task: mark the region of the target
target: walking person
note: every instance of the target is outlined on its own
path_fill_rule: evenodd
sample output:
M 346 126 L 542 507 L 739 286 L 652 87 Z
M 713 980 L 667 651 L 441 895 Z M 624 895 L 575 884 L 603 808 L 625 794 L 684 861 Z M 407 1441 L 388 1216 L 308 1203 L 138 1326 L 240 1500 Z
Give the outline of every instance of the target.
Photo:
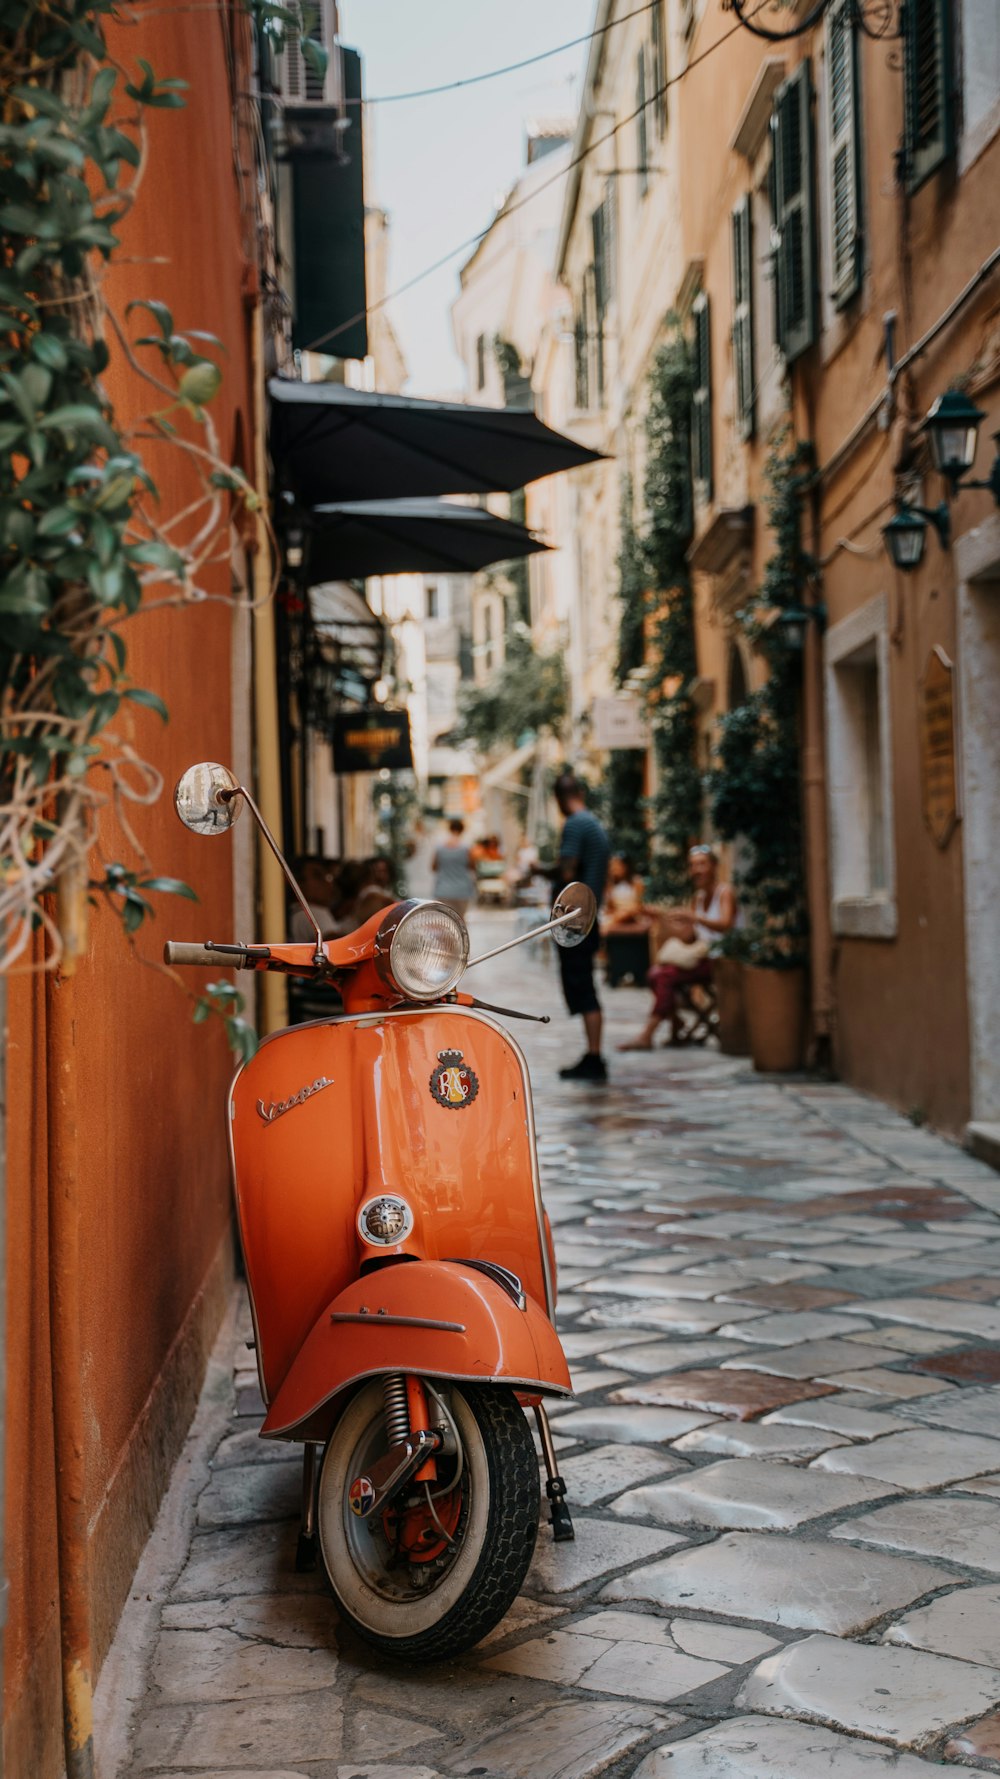
M 432 863 L 434 875 L 433 898 L 443 902 L 461 916 L 465 916 L 469 903 L 476 893 L 476 878 L 472 863 L 471 849 L 463 842 L 464 822 L 459 818 L 452 818 L 448 824 L 448 836 L 436 850 Z
M 555 876 L 560 885 L 580 880 L 593 891 L 599 908 L 603 902 L 611 852 L 608 836 L 598 819 L 586 807 L 586 786 L 570 772 L 558 778 L 553 790 L 560 810 L 565 818 Z M 559 1071 L 562 1079 L 601 1082 L 607 1080 L 607 1071 L 601 1048 L 603 1018 L 594 978 L 594 962 L 601 938 L 597 922 L 585 939 L 574 947 L 558 947 L 563 993 L 569 1013 L 583 1017 L 587 1049 L 578 1062 Z

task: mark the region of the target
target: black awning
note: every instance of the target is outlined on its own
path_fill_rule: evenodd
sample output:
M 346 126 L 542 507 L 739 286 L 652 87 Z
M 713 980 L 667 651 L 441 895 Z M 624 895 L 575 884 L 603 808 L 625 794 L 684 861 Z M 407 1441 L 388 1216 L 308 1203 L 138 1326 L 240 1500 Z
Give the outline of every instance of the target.
M 313 508 L 307 520 L 305 570 L 310 584 L 408 572 L 438 574 L 474 572 L 496 562 L 524 557 L 549 548 L 526 529 L 479 507 L 457 505 L 437 498 L 327 504 Z
M 546 427 L 530 410 L 500 409 L 359 391 L 337 383 L 307 383 L 275 377 L 268 384 L 271 401 L 271 451 L 279 486 L 291 490 L 304 507 L 336 502 L 515 490 L 545 476 L 598 460 L 601 455 Z

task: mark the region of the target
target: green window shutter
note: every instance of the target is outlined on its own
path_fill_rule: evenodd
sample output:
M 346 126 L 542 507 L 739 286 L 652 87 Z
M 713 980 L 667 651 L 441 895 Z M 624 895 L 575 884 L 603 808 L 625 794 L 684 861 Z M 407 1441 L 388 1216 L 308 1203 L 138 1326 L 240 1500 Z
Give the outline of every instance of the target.
M 577 411 L 586 412 L 589 406 L 589 378 L 587 325 L 586 306 L 583 300 L 575 322 L 574 333 L 575 355 L 575 396 Z
M 694 346 L 695 386 L 692 404 L 692 469 L 697 497 L 706 504 L 712 499 L 712 433 L 709 299 L 703 291 L 695 300 L 693 307 L 695 329 Z
M 772 147 L 774 166 L 776 213 L 776 269 L 779 339 L 786 361 L 791 363 L 813 344 L 816 334 L 815 229 L 813 191 L 812 117 L 810 68 L 807 60 L 779 87 L 772 115 Z
M 648 148 L 646 58 L 644 48 L 640 47 L 637 58 L 636 82 L 637 132 L 637 161 L 640 195 L 645 195 L 648 188 Z
M 914 191 L 953 154 L 952 59 L 952 25 L 951 0 L 904 0 L 901 16 L 904 56 L 904 150 L 906 186 Z
M 732 337 L 736 390 L 737 426 L 740 438 L 747 441 L 755 431 L 755 389 L 753 323 L 753 284 L 751 200 L 748 193 L 732 211 L 733 318 Z
M 836 0 L 827 15 L 827 56 L 829 159 L 831 235 L 832 296 L 839 307 L 855 296 L 860 286 L 862 270 L 861 201 L 859 155 L 859 104 L 857 42 L 854 0 Z
M 667 89 L 668 73 L 666 46 L 666 25 L 664 0 L 654 0 L 651 15 L 651 37 L 653 85 L 656 96 L 653 107 L 653 118 L 656 134 L 661 137 L 666 133 L 668 118 L 668 93 Z

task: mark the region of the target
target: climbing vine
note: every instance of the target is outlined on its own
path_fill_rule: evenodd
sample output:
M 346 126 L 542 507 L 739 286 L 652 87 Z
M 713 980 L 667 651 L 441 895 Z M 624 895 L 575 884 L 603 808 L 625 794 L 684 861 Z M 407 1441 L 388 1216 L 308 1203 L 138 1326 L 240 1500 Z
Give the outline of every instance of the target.
M 233 496 L 251 505 L 255 497 L 242 476 L 223 462 L 207 408 L 221 381 L 222 344 L 208 335 L 178 328 L 166 307 L 150 298 L 119 318 L 107 308 L 104 279 L 120 241 L 117 230 L 135 200 L 146 167 L 145 116 L 152 109 L 178 110 L 184 103 L 184 82 L 159 78 L 142 58 L 134 75 L 114 62 L 105 39 L 104 23 L 115 16 L 114 0 L 54 0 L 45 7 L 0 0 L 0 230 L 0 963 L 21 955 L 36 924 L 47 927 L 55 959 L 88 891 L 118 909 L 129 933 L 153 910 L 144 891 L 177 892 L 177 884 L 97 858 L 97 875 L 90 875 L 98 812 L 110 802 L 130 843 L 143 855 L 126 816 L 128 803 L 151 803 L 160 794 L 160 774 L 132 748 L 121 719 L 130 703 L 168 715 L 157 694 L 133 683 L 122 629 L 154 583 L 164 583 L 177 601 L 204 597 L 198 580 L 230 519 Z M 197 471 L 200 494 L 182 514 L 163 517 L 140 446 L 147 441 L 175 443 Z M 113 346 L 155 393 L 155 410 L 127 430 L 117 423 L 104 385 Z
M 647 579 L 646 558 L 634 520 L 634 490 L 630 476 L 622 481 L 618 570 L 619 629 L 615 679 L 621 687 L 632 670 L 643 665 L 645 646 L 646 589 Z M 648 869 L 649 839 L 645 816 L 644 780 L 645 774 L 644 752 L 638 749 L 611 749 L 597 810 L 608 831 L 615 852 L 625 854 L 643 876 Z
M 702 826 L 702 785 L 697 763 L 697 724 L 691 688 L 697 673 L 692 582 L 687 557 L 693 526 L 690 453 L 690 410 L 694 384 L 690 351 L 678 324 L 672 323 L 668 339 L 657 353 L 650 379 L 650 399 L 646 422 L 647 460 L 644 490 L 648 523 L 643 542 L 651 601 L 651 713 L 657 785 L 650 801 L 651 831 L 650 893 L 654 899 L 687 900 L 687 850 Z
M 728 937 L 727 949 L 751 963 L 774 968 L 792 968 L 805 963 L 808 937 L 799 772 L 798 702 L 801 660 L 780 620 L 782 612 L 802 605 L 804 584 L 815 568 L 801 541 L 802 492 L 812 467 L 811 453 L 782 434 L 768 456 L 766 509 L 775 543 L 759 589 L 739 617 L 746 634 L 768 658 L 767 682 L 720 719 L 716 756 L 708 783 L 713 820 L 722 839 L 743 841 L 745 856 L 736 876 L 743 921 L 740 929 Z
M 460 739 L 470 739 L 485 756 L 499 744 L 515 747 L 538 733 L 558 734 L 565 720 L 567 705 L 566 675 L 562 656 L 555 653 L 543 655 L 536 651 L 526 626 L 521 625 L 509 636 L 504 664 L 486 685 L 467 690 L 462 696 L 455 734 Z

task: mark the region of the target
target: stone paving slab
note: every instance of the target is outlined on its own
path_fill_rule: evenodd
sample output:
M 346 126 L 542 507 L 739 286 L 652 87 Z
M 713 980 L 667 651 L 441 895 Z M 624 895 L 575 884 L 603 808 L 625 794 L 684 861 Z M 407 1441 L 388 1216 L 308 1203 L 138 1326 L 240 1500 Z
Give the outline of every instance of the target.
M 626 1517 L 649 1517 L 666 1526 L 703 1526 L 789 1530 L 832 1513 L 885 1496 L 885 1488 L 865 1478 L 825 1477 L 822 1482 L 808 1471 L 755 1458 L 735 1458 L 698 1469 L 692 1474 L 629 1490 L 614 1505 L 614 1512 Z
M 691 1609 L 800 1630 L 827 1630 L 843 1635 L 862 1632 L 878 1620 L 953 1581 L 952 1572 L 930 1564 L 834 1546 L 823 1541 L 736 1532 L 640 1568 L 607 1584 L 599 1596 L 606 1601 L 648 1600 L 661 1607 Z
M 1000 1441 L 929 1429 L 919 1431 L 901 1432 L 873 1441 L 860 1448 L 832 1450 L 813 1461 L 812 1468 L 838 1473 L 875 1478 L 903 1490 L 927 1490 L 987 1473 L 1000 1465 Z
M 909 1498 L 852 1519 L 830 1530 L 831 1538 L 902 1551 L 963 1565 L 967 1570 L 979 1570 L 1000 1574 L 1000 1505 L 952 1492 L 924 1499 Z
M 758 1716 L 743 1716 L 674 1742 L 649 1754 L 636 1770 L 634 1779 L 826 1779 L 930 1779 L 931 1771 L 940 1769 L 914 1756 L 895 1753 L 811 1724 L 779 1722 Z
M 829 1636 L 810 1636 L 761 1661 L 737 1696 L 737 1708 L 818 1719 L 837 1728 L 911 1747 L 928 1744 L 951 1727 L 1000 1701 L 1000 1671 L 910 1649 L 864 1646 Z
M 519 1717 L 464 1750 L 461 1758 L 447 1764 L 447 1771 L 458 1776 L 501 1773 L 512 1779 L 592 1779 L 615 1761 L 639 1748 L 650 1736 L 674 1726 L 678 1719 L 665 1713 L 652 1713 L 645 1707 L 592 1701 L 542 1706 Z

